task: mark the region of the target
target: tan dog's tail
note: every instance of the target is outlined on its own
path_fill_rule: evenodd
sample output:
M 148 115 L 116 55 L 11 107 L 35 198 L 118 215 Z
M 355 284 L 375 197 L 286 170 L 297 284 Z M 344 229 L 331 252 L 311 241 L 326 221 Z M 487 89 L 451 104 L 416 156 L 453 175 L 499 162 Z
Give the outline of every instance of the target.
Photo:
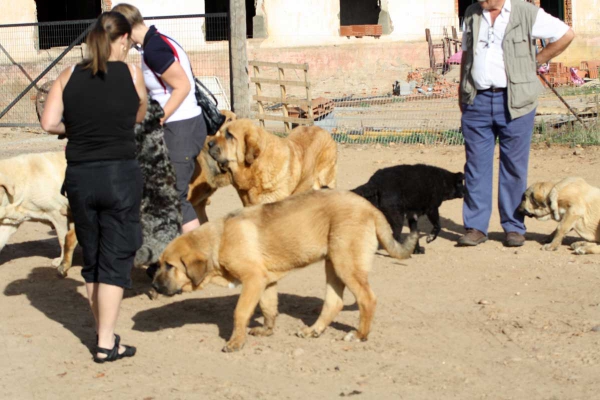
M 378 211 L 375 215 L 376 232 L 379 242 L 392 257 L 399 259 L 405 259 L 410 258 L 410 255 L 414 252 L 418 239 L 418 232 L 411 232 L 404 242 L 402 244 L 396 241 L 393 236 L 393 230 L 382 213 Z

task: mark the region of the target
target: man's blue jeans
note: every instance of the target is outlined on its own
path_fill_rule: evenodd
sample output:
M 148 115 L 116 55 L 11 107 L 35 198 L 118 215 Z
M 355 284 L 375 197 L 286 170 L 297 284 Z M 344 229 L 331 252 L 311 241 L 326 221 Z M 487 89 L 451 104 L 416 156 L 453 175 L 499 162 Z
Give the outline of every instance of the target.
M 507 92 L 479 91 L 472 105 L 463 104 L 463 112 L 461 121 L 466 150 L 465 181 L 468 193 L 465 197 L 463 208 L 463 220 L 465 228 L 474 228 L 487 235 L 492 209 L 492 193 L 495 139 L 499 137 L 500 151 L 500 161 L 498 203 L 502 227 L 506 233 L 510 232 L 525 233 L 524 217 L 517 210 L 527 186 L 528 162 L 535 115 L 535 110 L 524 116 L 511 120 L 507 106 Z

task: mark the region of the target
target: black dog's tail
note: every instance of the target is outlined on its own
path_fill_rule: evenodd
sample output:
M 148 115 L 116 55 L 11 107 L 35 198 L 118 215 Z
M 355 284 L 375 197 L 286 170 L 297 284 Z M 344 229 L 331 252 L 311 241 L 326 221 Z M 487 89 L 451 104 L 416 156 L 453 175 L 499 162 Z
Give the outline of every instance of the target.
M 377 207 L 378 205 L 378 200 L 379 196 L 378 193 L 377 188 L 367 183 L 360 186 L 350 191 L 366 199 L 372 204 Z

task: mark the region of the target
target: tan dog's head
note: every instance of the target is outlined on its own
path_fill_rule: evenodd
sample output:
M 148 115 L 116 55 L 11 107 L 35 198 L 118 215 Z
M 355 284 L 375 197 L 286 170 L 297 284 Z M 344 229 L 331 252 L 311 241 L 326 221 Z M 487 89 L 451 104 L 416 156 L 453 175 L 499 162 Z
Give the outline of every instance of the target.
M 522 201 L 518 209 L 523 215 L 541 220 L 545 220 L 552 217 L 554 211 L 553 203 L 556 203 L 555 194 L 556 190 L 554 188 L 555 184 L 552 182 L 537 182 L 529 187 L 523 195 Z
M 208 144 L 210 156 L 217 161 L 221 169 L 234 171 L 237 168 L 241 168 L 252 164 L 261 153 L 261 135 L 260 128 L 253 124 L 252 120 L 244 119 L 239 119 L 223 126 L 221 134 L 213 138 Z
M 220 113 L 226 117 L 225 121 L 223 125 L 224 127 L 224 125 L 234 121 L 237 120 L 237 117 L 235 113 L 231 111 L 227 110 L 220 110 Z
M 169 296 L 200 289 L 210 281 L 211 273 L 215 264 L 213 247 L 219 245 L 215 243 L 217 232 L 212 223 L 206 223 L 200 227 L 173 240 L 162 253 L 159 262 L 160 266 L 154 275 L 152 285 L 156 291 Z

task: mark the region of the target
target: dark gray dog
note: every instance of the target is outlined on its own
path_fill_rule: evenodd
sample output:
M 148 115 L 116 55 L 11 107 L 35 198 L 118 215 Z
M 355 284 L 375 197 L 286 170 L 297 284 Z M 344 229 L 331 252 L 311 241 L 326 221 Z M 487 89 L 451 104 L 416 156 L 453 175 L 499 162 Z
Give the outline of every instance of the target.
M 157 101 L 149 98 L 147 111 L 144 121 L 135 127 L 135 137 L 137 148 L 137 157 L 144 180 L 141 208 L 141 221 L 143 232 L 143 244 L 136 254 L 135 261 L 135 266 L 149 265 L 148 274 L 152 276 L 155 269 L 154 265 L 165 247 L 176 237 L 180 234 L 182 223 L 180 201 L 175 186 L 176 179 L 174 170 L 170 162 L 166 145 L 163 138 L 164 132 L 163 128 L 160 124 L 160 120 L 164 115 L 164 111 Z

